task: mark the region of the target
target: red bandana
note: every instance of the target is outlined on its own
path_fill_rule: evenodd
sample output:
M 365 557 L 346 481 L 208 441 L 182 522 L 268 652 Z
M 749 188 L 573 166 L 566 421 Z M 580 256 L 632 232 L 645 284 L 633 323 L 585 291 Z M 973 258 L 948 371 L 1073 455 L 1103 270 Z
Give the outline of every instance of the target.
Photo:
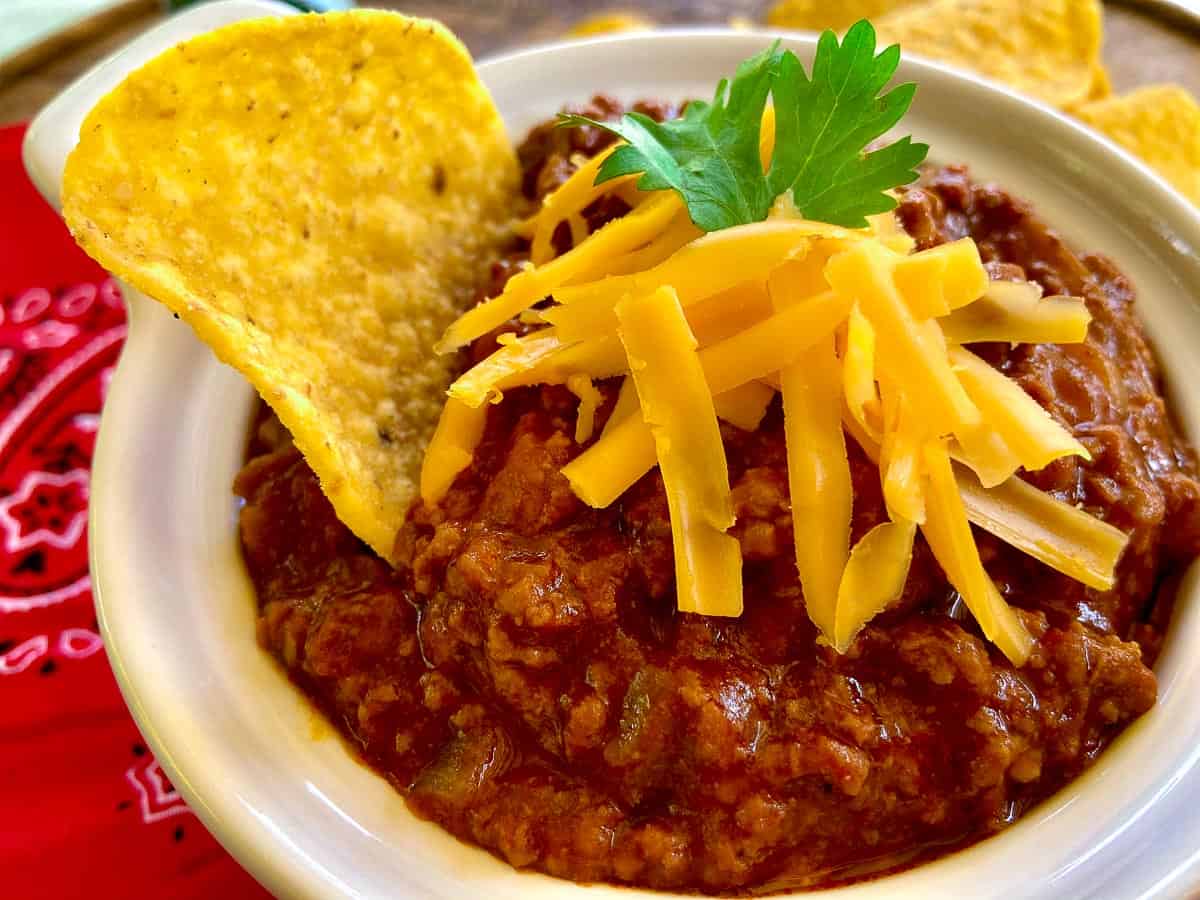
M 217 844 L 184 803 L 145 746 L 122 701 L 103 652 L 93 611 L 86 551 L 89 472 L 100 408 L 125 332 L 125 315 L 116 283 L 76 247 L 63 224 L 28 182 L 20 161 L 21 126 L 0 130 L 0 305 L 0 735 L 0 809 L 6 824 L 0 830 L 0 858 L 6 895 L 19 898 L 148 897 L 239 900 L 267 894 Z

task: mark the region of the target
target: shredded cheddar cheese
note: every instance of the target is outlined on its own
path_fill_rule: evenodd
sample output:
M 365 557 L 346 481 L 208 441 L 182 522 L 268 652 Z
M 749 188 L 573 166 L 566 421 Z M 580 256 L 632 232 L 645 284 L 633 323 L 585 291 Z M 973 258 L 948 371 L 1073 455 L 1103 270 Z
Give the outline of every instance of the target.
M 700 235 L 673 193 L 641 194 L 626 179 L 595 187 L 596 160 L 582 165 L 520 230 L 531 242 L 534 265 L 449 328 L 441 348 L 454 349 L 518 317 L 532 332 L 498 337 L 498 349 L 456 379 L 427 456 L 420 489 L 426 502 L 436 502 L 469 462 L 482 435 L 488 402 L 525 385 L 563 384 L 580 399 L 574 437 L 584 450 L 561 470 L 576 496 L 595 509 L 613 504 L 642 477 L 659 467 L 670 513 L 680 611 L 736 617 L 742 610 L 742 567 L 721 427 L 757 430 L 780 391 L 797 576 L 810 617 L 828 646 L 846 653 L 874 617 L 898 601 L 905 589 L 917 531 L 989 640 L 1017 666 L 1029 657 L 1034 640 L 982 566 L 970 522 L 1089 588 L 1109 589 L 1127 538 L 1120 530 L 1033 487 L 1019 476 L 1070 455 L 1089 460 L 1087 449 L 1017 384 L 964 346 L 977 342 L 1083 341 L 1091 318 L 1082 299 L 1043 296 L 1034 283 L 990 282 L 973 240 L 965 239 L 918 252 L 892 212 L 874 216 L 859 231 L 801 219 L 782 201 L 767 221 Z M 853 492 L 846 433 L 877 466 L 887 517 L 850 546 Z M 609 188 L 634 210 L 588 235 L 582 211 Z M 597 437 L 595 419 L 615 389 L 615 377 L 623 377 L 611 413 Z M 564 225 L 571 230 L 573 248 L 555 258 L 554 233 Z M 774 122 L 769 113 L 763 123 L 763 157 L 770 153 Z
M 1042 300 L 1040 286 L 1031 282 L 991 282 L 983 297 L 974 303 L 956 310 L 939 322 L 948 342 L 959 344 L 994 341 L 1018 343 L 1077 343 L 1085 340 L 1091 317 L 1083 300 L 1067 297 L 1049 297 Z
M 656 465 L 655 442 L 651 431 L 639 412 L 631 414 L 603 433 L 600 439 L 561 470 L 577 496 L 586 504 L 597 509 L 606 508 Z
M 991 489 L 984 489 L 977 476 L 963 465 L 955 463 L 953 467 L 960 494 L 970 522 L 1049 567 L 1098 590 L 1110 590 L 1115 582 L 1115 569 L 1128 540 L 1123 532 L 1103 521 L 1038 489 L 1022 479 L 1015 477 Z M 881 458 L 880 444 L 861 429 L 852 417 L 843 410 L 843 426 L 870 460 L 878 464 Z
M 882 393 L 884 429 L 879 458 L 885 504 L 892 519 L 923 523 L 925 518 L 924 490 L 922 480 L 921 448 L 929 436 L 928 428 L 902 394 L 886 383 Z
M 910 521 L 900 520 L 881 523 L 870 530 L 856 543 L 849 556 L 838 586 L 832 642 L 838 652 L 844 653 L 867 622 L 899 599 L 904 591 L 911 563 L 916 525 Z
M 503 392 L 513 388 L 535 384 L 565 384 L 573 374 L 581 374 L 593 379 L 610 377 L 620 374 L 625 370 L 626 362 L 623 348 L 615 335 L 564 343 L 552 329 L 545 329 L 520 338 L 508 340 L 513 335 L 503 335 L 498 350 L 462 375 L 449 388 L 448 395 L 474 408 L 486 401 L 500 402 Z
M 668 259 L 684 246 L 700 237 L 702 233 L 695 226 L 685 212 L 679 212 L 663 232 L 645 245 L 600 266 L 593 274 L 594 278 L 632 274 L 652 268 Z M 581 276 L 579 280 L 592 280 Z
M 574 436 L 576 443 L 583 444 L 590 440 L 594 430 L 596 411 L 603 401 L 603 395 L 597 390 L 590 376 L 579 374 L 568 376 L 565 382 L 566 386 L 579 400 L 576 427 Z
M 571 213 L 565 220 L 568 227 L 572 242 L 573 247 L 582 243 L 589 235 L 589 230 L 586 222 L 581 213 Z
M 777 266 L 767 279 L 768 292 L 776 306 L 780 308 L 790 302 L 827 291 L 830 285 L 825 275 L 825 269 L 830 257 L 849 249 L 850 240 L 831 238 L 817 241 L 803 257 L 795 257 Z
M 826 637 L 834 634 L 839 585 L 850 551 L 849 542 L 852 507 L 852 484 L 841 422 L 840 364 L 835 353 L 832 335 L 828 335 L 802 353 L 781 372 L 784 421 L 787 450 L 788 477 L 797 568 L 809 616 Z
M 899 259 L 894 268 L 895 284 L 918 319 L 945 316 L 952 311 L 975 302 L 984 294 L 988 287 L 988 277 L 980 258 L 976 244 L 968 237 Z
M 580 164 L 563 184 L 546 196 L 539 212 L 520 226 L 524 235 L 531 238 L 530 259 L 537 265 L 541 265 L 553 258 L 554 254 L 552 239 L 558 225 L 579 214 L 601 196 L 618 185 L 614 182 L 607 182 L 598 186 L 594 184 L 596 175 L 604 161 L 615 148 L 608 148 Z
M 907 304 L 912 315 L 918 319 L 925 319 L 949 315 L 950 309 L 945 290 L 947 262 L 944 256 L 926 251 L 910 256 L 895 266 L 893 276 L 897 287 Z
M 843 390 L 846 407 L 862 429 L 879 441 L 881 408 L 875 369 L 875 350 L 876 340 L 873 328 L 856 303 L 852 306 L 846 322 L 845 341 L 842 357 L 843 367 Z
M 915 241 L 901 226 L 895 210 L 867 217 L 872 232 L 881 243 L 893 251 L 902 255 L 906 255 L 912 252 L 916 245 Z M 887 191 L 889 195 L 895 196 L 895 191 Z
M 635 390 L 626 392 L 626 386 L 632 384 L 632 379 L 627 378 L 621 389 L 616 406 L 599 439 L 581 455 L 562 469 L 577 496 L 591 507 L 606 508 L 656 465 L 653 441 L 648 427 L 642 417 Z M 719 418 L 743 430 L 752 431 L 758 427 L 774 394 L 774 390 L 760 383 L 751 382 L 713 397 L 714 407 Z
M 955 475 L 960 495 L 973 523 L 1051 568 L 1100 591 L 1111 590 L 1115 583 L 1115 569 L 1128 540 L 1125 534 L 1113 526 L 1036 488 L 1020 478 L 1012 478 L 993 489 L 984 489 L 972 472 L 956 465 Z
M 681 611 L 724 616 L 740 616 L 743 604 L 741 551 L 736 539 L 726 533 L 734 521 L 725 455 L 713 404 L 696 351 L 696 344 L 674 290 L 665 286 L 650 294 L 628 297 L 616 305 L 620 336 L 627 352 L 644 419 L 652 434 L 668 503 L 673 538 L 678 604 Z
M 769 168 L 770 163 L 773 153 L 776 128 L 776 117 L 773 105 L 769 105 L 764 109 L 760 131 L 760 157 L 764 170 Z
M 826 277 L 840 296 L 856 298 L 877 332 L 889 334 L 890 348 L 880 354 L 880 363 L 896 377 L 912 384 L 912 398 L 915 406 L 939 430 L 948 431 L 980 422 L 980 414 L 952 372 L 945 353 L 945 343 L 940 331 L 932 320 L 915 318 L 892 280 L 892 268 L 895 255 L 878 244 L 864 241 L 832 258 L 826 268 Z
M 554 293 L 559 305 L 546 312 L 543 318 L 556 326 L 564 339 L 607 333 L 615 329 L 614 306 L 622 297 L 653 290 L 657 285 L 671 285 L 685 308 L 749 280 L 763 279 L 782 260 L 806 253 L 814 238 L 821 236 L 838 237 L 851 234 L 846 229 L 802 220 L 768 220 L 708 234 L 686 245 L 665 261 L 644 272 L 609 278 L 565 288 Z
M 451 385 L 449 392 L 450 397 L 471 407 L 477 407 L 490 399 L 497 400 L 502 396 L 503 389 L 517 385 L 523 375 L 551 358 L 563 348 L 564 344 L 552 330 L 544 330 L 505 344 L 479 364 L 473 367 Z
M 775 394 L 773 389 L 757 381 L 751 381 L 714 396 L 714 405 L 719 418 L 743 430 L 752 432 L 756 430 L 765 416 L 769 405 Z
M 774 312 L 765 282 L 750 280 L 737 285 L 699 302 L 685 310 L 689 324 L 701 348 L 730 337 L 740 331 L 765 319 Z
M 957 431 L 950 451 L 952 458 L 964 464 L 974 472 L 985 487 L 994 487 L 1004 482 L 1020 468 L 1020 461 L 1001 433 L 989 423 L 965 427 Z
M 419 487 L 421 499 L 428 504 L 437 503 L 447 492 L 457 475 L 471 464 L 475 449 L 482 437 L 486 422 L 487 406 L 473 408 L 450 397 L 443 409 L 423 462 Z
M 969 395 L 1012 452 L 1019 466 L 1035 471 L 1064 456 L 1077 455 L 1086 460 L 1091 458 L 1088 450 L 1016 383 L 966 349 L 956 346 L 950 350 L 950 359 Z
M 926 444 L 924 458 L 928 479 L 927 519 L 921 530 L 936 558 L 974 616 L 985 636 L 999 647 L 1015 665 L 1023 665 L 1031 650 L 1033 639 L 1012 608 L 1006 604 L 984 569 L 971 533 L 963 502 L 958 490 L 948 454 L 943 442 L 936 440 Z
M 805 350 L 832 334 L 849 309 L 850 301 L 844 296 L 828 292 L 786 308 L 726 339 L 711 345 L 700 351 L 699 355 L 711 392 L 718 394 L 785 368 Z M 781 340 L 780 335 L 788 335 L 787 340 Z
M 614 427 L 636 412 L 640 417 L 640 410 L 635 385 L 630 375 L 625 375 L 622 380 L 616 401 L 602 432 L 602 436 L 609 434 Z
M 541 266 L 534 266 L 513 276 L 501 294 L 474 307 L 452 323 L 434 349 L 440 353 L 452 352 L 500 326 L 546 297 L 577 273 L 601 260 L 625 253 L 645 244 L 681 210 L 682 202 L 674 192 L 665 192 L 621 218 L 608 223 L 569 252 Z

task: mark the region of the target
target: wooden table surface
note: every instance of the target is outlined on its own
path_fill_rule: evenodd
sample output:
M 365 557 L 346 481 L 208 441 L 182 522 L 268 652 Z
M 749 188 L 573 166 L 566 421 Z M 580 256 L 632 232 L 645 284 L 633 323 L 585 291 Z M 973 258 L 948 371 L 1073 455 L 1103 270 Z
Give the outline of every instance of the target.
M 400 8 L 407 12 L 439 18 L 461 36 L 477 57 L 525 43 L 550 40 L 562 35 L 571 24 L 593 12 L 623 7 L 605 0 L 500 0 L 486 3 L 424 0 L 374 0 L 366 5 Z M 1147 83 L 1169 81 L 1181 83 L 1200 97 L 1200 33 L 1138 9 L 1136 4 L 1106 5 L 1106 43 L 1104 55 L 1116 92 Z M 85 30 L 58 44 L 47 61 L 14 75 L 0 75 L 0 124 L 27 120 L 68 83 L 99 60 L 162 18 L 155 0 L 131 0 L 123 13 L 109 17 L 100 27 Z M 725 23 L 733 16 L 760 22 L 770 3 L 762 0 L 643 0 L 625 5 L 660 23 Z

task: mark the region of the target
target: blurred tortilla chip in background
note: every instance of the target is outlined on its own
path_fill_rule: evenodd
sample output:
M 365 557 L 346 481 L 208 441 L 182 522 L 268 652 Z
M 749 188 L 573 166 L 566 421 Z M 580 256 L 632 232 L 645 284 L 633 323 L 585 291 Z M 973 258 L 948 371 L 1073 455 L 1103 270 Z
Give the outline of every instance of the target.
M 1100 60 L 1096 60 L 1092 72 L 1092 83 L 1087 97 L 1087 101 L 1101 100 L 1112 95 L 1112 84 L 1108 71 Z
M 621 32 L 651 30 L 656 26 L 653 21 L 637 13 L 617 10 L 600 13 L 586 17 L 575 23 L 567 32 L 569 37 L 581 38 Z
M 767 12 L 766 22 L 770 25 L 782 28 L 817 31 L 829 28 L 840 33 L 860 19 L 866 18 L 877 24 L 883 16 L 896 10 L 919 4 L 919 0 L 847 0 L 835 3 L 828 0 L 781 0 Z
M 906 52 L 922 55 L 982 74 L 1054 106 L 1067 107 L 1089 98 L 1102 44 L 1102 26 L 1099 0 L 1040 0 L 1036 2 L 1015 2 L 1011 0 L 934 0 L 895 11 L 878 19 L 876 25 L 881 43 L 899 43 Z
M 1072 114 L 1141 157 L 1186 196 L 1200 205 L 1200 108 L 1188 90 L 1176 85 L 1152 85 L 1115 97 L 1102 57 L 1104 31 L 1103 10 L 1099 0 L 847 0 L 837 4 L 820 0 L 781 0 L 767 13 L 767 22 L 775 27 L 814 31 L 826 29 L 843 30 L 861 17 L 873 20 L 881 43 L 899 43 L 905 51 L 977 73 Z
M 1167 179 L 1172 185 L 1195 203 L 1200 204 L 1200 106 L 1190 93 L 1178 85 L 1148 85 L 1122 95 L 1081 105 L 1075 112 L 1080 119 L 1143 159 Z
M 340 518 L 385 559 L 416 489 L 422 454 L 439 416 L 454 359 L 430 352 L 435 339 L 472 300 L 483 260 L 494 256 L 518 197 L 518 166 L 504 126 L 463 45 L 439 23 L 388 12 L 356 12 L 243 21 L 185 42 L 136 71 L 98 103 L 82 125 L 79 145 L 68 160 L 63 183 L 64 215 L 78 242 L 97 262 L 183 317 L 220 358 L 242 372 L 279 416 L 319 479 Z

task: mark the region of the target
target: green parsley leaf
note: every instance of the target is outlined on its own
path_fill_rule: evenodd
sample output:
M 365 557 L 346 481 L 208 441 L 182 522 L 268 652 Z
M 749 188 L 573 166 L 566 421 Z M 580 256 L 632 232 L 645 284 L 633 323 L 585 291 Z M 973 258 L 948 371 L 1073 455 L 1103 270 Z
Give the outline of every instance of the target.
M 660 124 L 642 113 L 626 113 L 618 123 L 603 123 L 578 115 L 560 115 L 560 126 L 593 125 L 612 132 L 628 142 L 616 149 L 601 165 L 595 183 L 639 172 L 644 173 L 637 183 L 639 190 L 650 191 L 674 188 L 685 198 L 692 221 L 705 232 L 765 219 L 775 197 L 764 175 L 759 155 L 759 138 L 763 111 L 781 59 L 777 44 L 740 63 L 731 85 L 724 79 L 718 84 L 712 104 L 697 100 L 689 104 L 680 118 Z
M 896 203 L 885 191 L 913 181 L 929 147 L 906 138 L 867 153 L 864 149 L 896 124 L 911 105 L 916 85 L 906 84 L 879 95 L 898 67 L 900 52 L 894 45 L 875 56 L 876 35 L 869 21 L 861 20 L 848 30 L 841 44 L 830 30 L 819 38 L 811 79 L 793 52 L 779 50 L 778 43 L 740 64 L 731 83 L 719 83 L 712 103 L 692 102 L 680 118 L 659 124 L 639 113 L 625 114 L 618 123 L 602 123 L 577 115 L 559 117 L 562 126 L 594 125 L 626 140 L 601 166 L 595 183 L 625 175 L 643 173 L 636 186 L 645 191 L 673 188 L 681 194 L 696 226 L 707 232 L 765 219 L 776 197 L 790 191 L 795 207 L 805 217 L 848 227 L 865 227 L 866 216 L 894 209 Z M 768 93 L 775 103 L 776 141 L 770 169 L 764 174 L 759 156 L 761 119 Z
M 879 93 L 895 73 L 900 57 L 900 48 L 895 44 L 875 56 L 876 38 L 872 24 L 862 19 L 848 30 L 841 45 L 831 30 L 820 35 L 810 80 L 794 53 L 785 53 L 772 89 L 776 112 L 776 149 L 767 178 L 776 196 L 790 189 L 797 209 L 807 218 L 850 227 L 866 227 L 865 216 L 894 209 L 896 202 L 883 191 L 914 181 L 918 175 L 915 169 L 925 157 L 929 146 L 912 142 L 910 136 L 866 154 L 863 149 L 893 127 L 909 109 L 917 85 L 904 83 L 880 97 Z

